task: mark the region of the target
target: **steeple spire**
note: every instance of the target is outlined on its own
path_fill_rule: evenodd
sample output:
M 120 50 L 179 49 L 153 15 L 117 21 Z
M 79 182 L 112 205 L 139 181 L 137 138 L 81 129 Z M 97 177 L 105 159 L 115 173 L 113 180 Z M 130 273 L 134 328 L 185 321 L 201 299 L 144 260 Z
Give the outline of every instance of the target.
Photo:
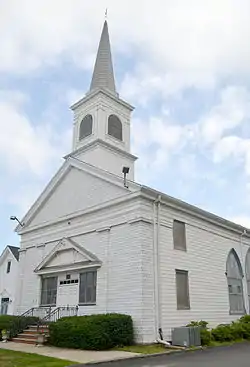
M 115 80 L 114 75 L 112 60 L 111 49 L 109 37 L 108 27 L 107 20 L 105 20 L 98 49 L 97 55 L 95 63 L 94 70 L 91 83 L 89 92 L 99 89 L 105 89 L 110 92 L 116 94 Z

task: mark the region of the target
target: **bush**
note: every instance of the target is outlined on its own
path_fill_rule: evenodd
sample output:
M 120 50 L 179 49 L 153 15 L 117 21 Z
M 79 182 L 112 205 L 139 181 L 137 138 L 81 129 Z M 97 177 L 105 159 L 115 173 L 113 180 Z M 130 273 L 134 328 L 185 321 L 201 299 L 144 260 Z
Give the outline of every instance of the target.
M 233 330 L 231 325 L 227 324 L 221 324 L 222 325 L 218 325 L 216 328 L 212 329 L 211 333 L 214 340 L 219 342 L 230 341 L 234 340 L 234 335 Z
M 207 329 L 203 328 L 200 330 L 201 344 L 203 346 L 210 345 L 212 337 L 211 336 L 211 332 Z
M 245 315 L 243 316 L 239 319 L 239 322 L 245 324 L 250 324 L 250 315 Z
M 36 317 L 24 317 L 20 316 L 4 315 L 0 315 L 0 333 L 2 330 L 6 330 L 10 332 L 10 337 L 12 337 L 16 336 L 19 332 L 25 330 L 29 324 L 30 325 L 37 323 L 39 319 Z
M 133 326 L 132 319 L 129 315 L 115 314 L 99 314 L 99 315 L 67 317 L 61 319 L 56 322 L 49 325 L 49 329 L 50 333 L 49 342 L 52 345 L 59 347 L 94 350 L 102 350 L 109 349 L 116 346 L 124 346 L 133 344 Z
M 208 322 L 202 320 L 200 321 L 192 321 L 187 325 L 185 326 L 200 326 L 202 328 L 207 329 Z

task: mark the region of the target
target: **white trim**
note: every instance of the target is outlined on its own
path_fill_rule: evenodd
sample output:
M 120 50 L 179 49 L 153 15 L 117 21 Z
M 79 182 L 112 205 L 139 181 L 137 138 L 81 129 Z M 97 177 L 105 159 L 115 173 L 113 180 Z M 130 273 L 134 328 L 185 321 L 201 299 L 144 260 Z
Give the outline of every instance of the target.
M 130 201 L 140 196 L 140 191 L 137 191 L 132 193 L 130 192 L 118 198 L 112 199 L 106 202 L 75 212 L 56 219 L 45 222 L 42 223 L 28 228 L 22 227 L 18 233 L 22 235 L 23 234 L 49 226 L 62 223 L 62 222 L 71 220 L 78 217 L 88 214 L 92 214 L 101 210 L 115 206 L 121 204 L 121 203 Z
M 83 104 L 84 103 L 91 99 L 95 96 L 99 94 L 103 94 L 108 97 L 109 97 L 116 102 L 122 105 L 131 111 L 135 110 L 134 109 L 134 107 L 128 103 L 124 101 L 117 96 L 113 95 L 113 94 L 108 92 L 107 90 L 101 88 L 96 90 L 92 93 L 90 93 L 85 96 L 75 103 L 70 107 L 73 111 Z
M 48 272 L 50 272 L 52 268 L 46 268 L 50 261 L 55 257 L 57 253 L 71 249 L 75 249 L 78 253 L 82 254 L 87 260 L 88 261 L 92 263 L 101 264 L 101 261 L 93 254 L 81 246 L 71 239 L 69 238 L 62 238 L 57 244 L 51 251 L 34 270 L 35 273 Z M 64 266 L 63 265 L 63 271 L 66 267 L 70 267 L 70 270 L 73 267 L 82 267 L 84 262 L 80 262 L 82 263 L 71 264 Z M 62 267 L 60 266 L 58 271 L 62 269 Z M 57 267 L 54 268 L 57 269 Z
M 98 178 L 109 183 L 124 189 L 124 192 L 131 192 L 131 189 L 135 190 L 135 189 L 140 187 L 139 185 L 132 182 L 130 184 L 130 188 L 128 189 L 124 187 L 123 178 L 112 174 L 98 168 L 94 166 L 90 165 L 75 158 L 69 157 L 51 180 L 45 188 L 41 194 L 21 221 L 25 225 L 22 228 L 19 224 L 15 229 L 17 233 L 22 234 L 26 232 L 26 228 L 33 219 L 39 210 L 44 206 L 46 202 L 53 193 L 64 177 L 68 173 L 72 167 L 80 170 L 88 174 Z
M 125 157 L 131 159 L 129 160 L 134 161 L 138 159 L 136 156 L 122 149 L 107 142 L 99 138 L 91 141 L 87 144 L 78 148 L 72 152 L 63 157 L 65 158 L 63 159 L 67 159 L 70 157 L 76 158 L 79 154 L 85 151 L 95 147 L 99 145 L 104 147 L 116 153 L 118 153 L 117 152 Z M 110 139 L 112 142 L 112 138 L 116 144 L 121 143 L 125 146 L 125 142 L 115 138 L 110 135 L 106 133 L 106 134 Z M 108 174 L 116 176 L 115 175 L 111 173 Z M 94 166 L 93 166 L 91 166 L 97 168 L 95 169 L 100 169 Z M 103 171 L 106 172 L 108 171 Z
M 140 222 L 143 222 L 149 224 L 153 224 L 153 221 L 152 220 L 142 216 L 138 217 L 132 219 L 127 222 L 128 224 L 132 224 Z
M 82 263 L 75 264 L 63 266 L 63 265 L 59 267 L 54 267 L 42 269 L 36 272 L 37 275 L 45 275 L 58 273 L 62 273 L 72 271 L 79 271 L 79 272 L 84 269 L 94 268 L 96 269 L 102 266 L 100 262 L 86 263 L 82 262 Z

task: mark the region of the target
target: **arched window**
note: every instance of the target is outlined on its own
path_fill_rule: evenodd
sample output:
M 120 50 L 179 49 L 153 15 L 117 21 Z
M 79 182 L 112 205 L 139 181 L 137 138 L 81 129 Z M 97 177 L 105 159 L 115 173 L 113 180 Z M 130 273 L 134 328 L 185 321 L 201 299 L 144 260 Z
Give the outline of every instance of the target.
M 85 116 L 81 122 L 80 126 L 79 139 L 80 140 L 81 140 L 86 137 L 92 134 L 92 131 L 93 119 L 92 115 L 89 114 Z
M 250 249 L 248 249 L 246 256 L 245 266 L 246 268 L 246 274 L 247 286 L 248 296 L 249 308 L 250 306 Z
M 122 124 L 119 118 L 115 115 L 110 115 L 108 119 L 108 134 L 121 141 L 122 141 Z
M 226 268 L 226 272 L 228 285 L 229 300 L 230 308 L 230 313 L 235 314 L 242 314 L 245 312 L 244 307 L 243 292 L 242 279 L 243 275 L 241 266 L 240 261 L 236 252 L 233 248 L 229 253 L 227 260 Z

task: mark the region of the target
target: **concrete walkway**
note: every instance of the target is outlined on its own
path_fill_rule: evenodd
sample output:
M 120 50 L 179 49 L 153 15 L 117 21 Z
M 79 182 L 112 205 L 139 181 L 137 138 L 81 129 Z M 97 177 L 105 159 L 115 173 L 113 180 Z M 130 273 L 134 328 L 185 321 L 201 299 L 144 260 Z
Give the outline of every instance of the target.
M 3 349 L 31 353 L 67 360 L 74 362 L 84 363 L 97 362 L 102 362 L 115 360 L 120 359 L 126 359 L 138 355 L 137 353 L 133 353 L 120 351 L 91 351 L 68 349 L 60 348 L 45 346 L 37 347 L 33 345 L 24 344 L 11 342 L 4 343 L 0 342 L 0 348 Z

